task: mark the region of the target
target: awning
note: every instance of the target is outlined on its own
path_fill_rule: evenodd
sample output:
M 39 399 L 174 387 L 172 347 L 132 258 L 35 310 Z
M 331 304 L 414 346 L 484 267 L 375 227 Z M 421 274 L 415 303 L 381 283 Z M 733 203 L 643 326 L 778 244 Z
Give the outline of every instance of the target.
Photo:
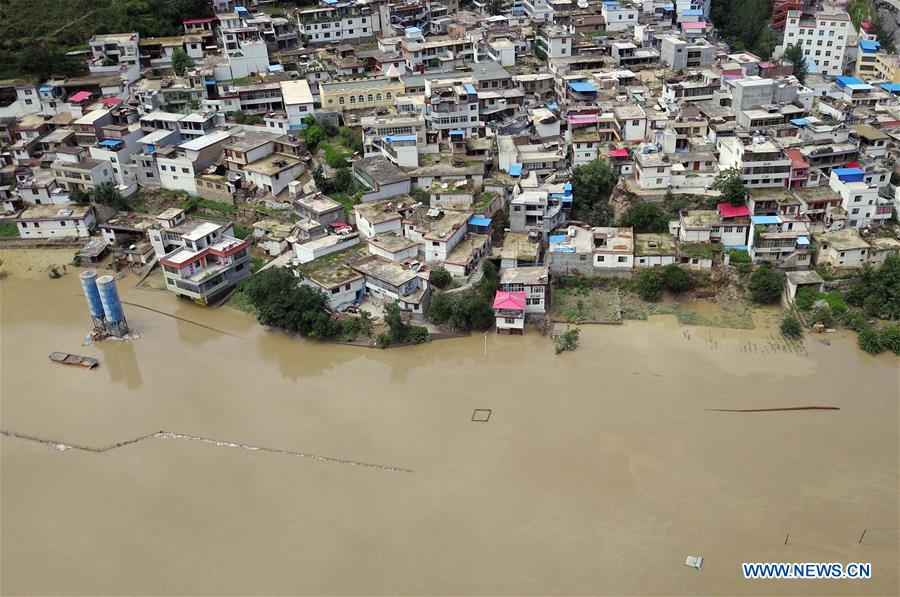
M 593 124 L 598 123 L 598 118 L 596 114 L 590 114 L 588 115 L 573 115 L 568 118 L 568 122 L 570 125 Z
M 737 206 L 724 202 L 718 204 L 717 208 L 722 217 L 727 218 L 745 216 L 750 216 L 750 209 L 745 205 Z
M 88 91 L 79 91 L 68 98 L 67 101 L 71 103 L 75 103 L 84 101 L 88 99 L 92 96 L 92 93 Z
M 492 219 L 482 216 L 472 216 L 469 220 L 469 224 L 473 226 L 483 227 L 487 227 L 491 225 Z

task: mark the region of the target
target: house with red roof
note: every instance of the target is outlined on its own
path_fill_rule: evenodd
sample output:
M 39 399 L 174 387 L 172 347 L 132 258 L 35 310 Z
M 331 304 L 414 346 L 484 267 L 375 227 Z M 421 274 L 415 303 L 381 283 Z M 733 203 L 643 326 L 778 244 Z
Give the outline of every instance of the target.
M 495 328 L 497 333 L 524 334 L 524 323 L 526 304 L 526 296 L 525 292 L 515 292 L 497 291 L 493 304 L 493 309 L 495 313 Z

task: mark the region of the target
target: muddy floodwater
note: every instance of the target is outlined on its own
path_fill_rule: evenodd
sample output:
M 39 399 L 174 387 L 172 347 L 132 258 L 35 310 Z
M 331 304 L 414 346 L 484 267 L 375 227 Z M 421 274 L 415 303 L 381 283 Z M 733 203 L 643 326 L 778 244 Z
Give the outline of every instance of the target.
M 208 311 L 158 291 L 134 289 L 134 276 L 118 282 L 129 322 L 142 336 L 135 341 L 83 344 L 90 318 L 73 271 L 56 281 L 28 267 L 21 252 L 0 253 L 14 274 L 0 281 L 0 554 L 2 594 L 600 594 L 898 594 L 900 375 L 895 355 L 870 356 L 858 350 L 852 336 L 832 333 L 830 346 L 808 336 L 800 347 L 786 345 L 773 326 L 777 313 L 757 312 L 753 331 L 680 326 L 671 315 L 618 326 L 584 326 L 578 351 L 555 355 L 550 341 L 533 332 L 517 338 L 487 334 L 383 351 L 302 341 L 264 330 L 251 317 L 226 307 Z M 743 580 L 741 562 L 872 562 L 872 580 L 808 581 Z M 56 350 L 100 358 L 101 367 L 90 371 L 52 364 L 46 356 Z M 814 406 L 838 406 L 840 410 L 737 413 L 711 410 Z M 702 571 L 684 566 L 687 555 L 703 556 Z M 475 409 L 490 410 L 488 421 L 472 422 Z

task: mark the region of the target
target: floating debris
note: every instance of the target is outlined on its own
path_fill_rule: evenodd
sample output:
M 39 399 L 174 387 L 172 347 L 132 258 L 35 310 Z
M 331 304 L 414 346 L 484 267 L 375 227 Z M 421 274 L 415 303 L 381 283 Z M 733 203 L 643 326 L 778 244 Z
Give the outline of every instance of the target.
M 685 561 L 685 565 L 699 570 L 701 569 L 703 558 L 700 556 L 688 556 Z

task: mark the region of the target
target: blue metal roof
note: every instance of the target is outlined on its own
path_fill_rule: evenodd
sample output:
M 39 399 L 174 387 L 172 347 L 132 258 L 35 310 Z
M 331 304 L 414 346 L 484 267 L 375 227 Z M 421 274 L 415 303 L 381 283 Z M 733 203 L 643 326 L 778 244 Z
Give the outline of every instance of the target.
M 831 171 L 843 182 L 861 182 L 864 180 L 865 172 L 862 168 L 836 168 Z
M 839 87 L 846 87 L 850 85 L 858 85 L 865 84 L 861 80 L 855 77 L 849 76 L 837 76 L 836 81 Z
M 881 88 L 890 93 L 900 93 L 900 84 L 892 83 L 886 83 L 881 85 Z
M 465 83 L 463 86 L 467 93 L 472 94 L 477 94 L 477 91 L 475 87 L 470 83 Z
M 520 165 L 514 165 L 509 167 L 509 174 L 512 176 L 520 176 L 522 172 L 522 166 Z
M 781 220 L 779 216 L 775 215 L 752 215 L 751 218 L 752 223 L 761 225 L 780 224 Z
M 482 216 L 476 215 L 469 218 L 469 224 L 473 226 L 486 227 L 491 225 L 492 219 Z
M 451 135 L 464 135 L 464 131 L 460 129 L 452 129 L 454 130 L 450 130 L 449 133 Z
M 859 40 L 859 46 L 864 53 L 874 53 L 878 51 L 881 46 L 880 42 L 873 40 Z
M 418 138 L 414 135 L 389 135 L 384 138 L 388 143 L 392 143 L 394 141 L 413 141 Z
M 804 126 L 808 124 L 810 124 L 809 123 L 808 119 L 804 118 L 797 118 L 799 119 L 794 119 L 790 120 L 790 123 L 795 125 L 798 126 Z
M 98 143 L 98 145 L 105 147 L 110 147 L 115 146 L 123 142 L 119 140 L 103 140 Z
M 552 235 L 554 236 L 549 236 L 548 241 L 551 244 L 564 242 L 566 239 L 566 235 Z
M 581 81 L 577 82 L 569 82 L 568 85 L 573 91 L 584 93 L 596 93 L 597 91 L 596 87 L 592 83 L 585 81 Z

